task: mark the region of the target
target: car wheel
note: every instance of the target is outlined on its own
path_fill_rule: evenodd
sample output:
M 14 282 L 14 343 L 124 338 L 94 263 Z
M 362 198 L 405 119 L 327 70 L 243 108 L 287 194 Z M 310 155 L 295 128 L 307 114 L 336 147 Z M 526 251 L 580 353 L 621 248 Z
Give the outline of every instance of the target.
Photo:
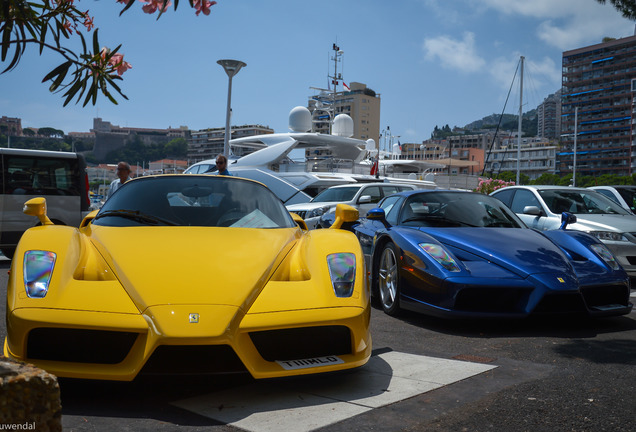
M 399 298 L 400 293 L 399 284 L 398 255 L 397 248 L 394 243 L 387 243 L 382 252 L 378 266 L 378 288 L 381 306 L 385 313 L 394 316 L 400 312 Z

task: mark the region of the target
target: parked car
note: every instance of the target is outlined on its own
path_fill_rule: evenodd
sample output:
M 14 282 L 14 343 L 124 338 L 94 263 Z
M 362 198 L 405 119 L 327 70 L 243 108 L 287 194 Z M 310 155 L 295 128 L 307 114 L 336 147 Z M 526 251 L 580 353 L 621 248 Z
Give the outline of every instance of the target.
M 322 215 L 335 211 L 336 204 L 341 203 L 350 205 L 358 209 L 360 215 L 365 215 L 367 211 L 377 206 L 377 204 L 382 198 L 401 191 L 418 189 L 415 185 L 407 184 L 383 183 L 372 183 L 350 184 L 333 186 L 324 190 L 315 196 L 310 202 L 300 204 L 296 204 L 285 206 L 289 211 L 297 214 L 304 219 L 309 229 L 316 228 Z
M 56 223 L 77 227 L 90 210 L 88 180 L 84 156 L 78 153 L 7 148 L 0 148 L 0 166 L 2 170 L 0 177 L 0 250 L 8 258 L 12 257 L 16 246 L 24 232 L 38 223 L 36 219 L 27 217 L 22 211 L 25 201 L 34 197 L 46 197 L 48 216 Z
M 339 229 L 307 231 L 301 218 L 293 218 L 274 194 L 260 183 L 240 178 L 194 174 L 138 177 L 122 185 L 100 210 L 88 214 L 79 227 L 52 224 L 46 214 L 45 198 L 34 198 L 25 204 L 25 212 L 43 224 L 27 230 L 20 240 L 11 267 L 7 291 L 5 355 L 15 360 L 29 362 L 60 377 L 131 381 L 139 374 L 184 374 L 240 372 L 250 373 L 256 379 L 310 374 L 348 369 L 364 365 L 370 357 L 372 348 L 369 327 L 370 308 L 360 243 L 351 232 Z M 340 220 L 357 220 L 358 212 L 349 206 L 339 206 Z
M 562 213 L 567 212 L 575 214 L 578 222 L 569 225 L 568 229 L 584 231 L 596 237 L 603 242 L 616 257 L 618 261 L 625 269 L 631 278 L 636 278 L 636 216 L 599 192 L 590 189 L 558 186 L 510 186 L 494 191 L 491 195 L 501 200 L 517 214 L 529 227 L 544 230 L 556 229 L 560 226 Z
M 590 189 L 595 190 L 601 193 L 620 204 L 624 208 L 632 213 L 636 213 L 636 186 L 628 185 L 617 185 L 613 186 L 598 186 L 590 187 Z
M 534 314 L 555 314 L 578 313 L 595 317 L 628 314 L 632 308 L 628 276 L 604 244 L 595 237 L 579 231 L 565 230 L 538 231 L 530 229 L 502 202 L 488 195 L 463 191 L 419 190 L 399 193 L 384 199 L 377 208 L 372 210 L 352 228 L 359 239 L 371 277 L 370 283 L 372 295 L 387 314 L 394 315 L 405 309 L 440 317 L 471 318 L 522 318 Z

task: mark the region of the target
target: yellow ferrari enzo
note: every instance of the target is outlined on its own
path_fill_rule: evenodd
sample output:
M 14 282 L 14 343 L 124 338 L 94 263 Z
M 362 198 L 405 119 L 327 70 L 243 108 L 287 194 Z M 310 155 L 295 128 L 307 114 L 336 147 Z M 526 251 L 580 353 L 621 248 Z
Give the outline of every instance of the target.
M 132 380 L 139 374 L 189 374 L 249 372 L 255 379 L 336 371 L 365 365 L 371 354 L 369 293 L 365 281 L 363 256 L 356 235 L 337 228 L 343 222 L 357 220 L 357 210 L 343 205 L 337 211 L 336 229 L 307 231 L 301 218 L 287 212 L 280 200 L 262 184 L 241 178 L 203 175 L 162 175 L 133 179 L 121 187 L 100 210 L 89 214 L 78 228 L 52 224 L 46 215 L 46 201 L 39 197 L 26 202 L 24 212 L 39 218 L 41 225 L 25 231 L 12 261 L 7 294 L 7 334 L 3 353 L 13 359 L 26 361 L 62 377 L 114 380 Z

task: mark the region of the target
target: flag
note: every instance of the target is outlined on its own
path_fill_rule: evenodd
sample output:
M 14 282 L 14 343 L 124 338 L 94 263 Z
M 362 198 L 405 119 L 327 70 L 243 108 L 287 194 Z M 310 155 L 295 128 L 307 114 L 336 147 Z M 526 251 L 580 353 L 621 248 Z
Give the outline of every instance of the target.
M 398 139 L 398 147 L 400 151 L 402 151 L 402 147 L 400 142 Z
M 343 88 L 347 90 L 348 91 L 350 91 L 350 87 L 343 81 Z
M 370 175 L 374 175 L 378 173 L 378 161 L 376 158 L 376 160 L 373 164 L 370 171 Z

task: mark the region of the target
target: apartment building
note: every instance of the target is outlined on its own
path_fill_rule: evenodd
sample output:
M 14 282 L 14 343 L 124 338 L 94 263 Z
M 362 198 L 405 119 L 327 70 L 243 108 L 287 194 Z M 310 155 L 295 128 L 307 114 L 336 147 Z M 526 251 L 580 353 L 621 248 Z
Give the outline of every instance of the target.
M 213 159 L 219 154 L 224 152 L 224 147 L 225 127 L 211 128 L 198 131 L 193 131 L 188 142 L 188 149 L 187 156 L 190 164 L 209 159 Z M 242 137 L 267 134 L 273 134 L 275 131 L 268 126 L 256 125 L 244 125 L 242 126 L 232 126 L 230 134 L 231 139 L 242 138 Z M 255 143 L 238 146 L 232 146 L 232 154 L 241 157 L 263 147 Z
M 561 134 L 561 89 L 555 93 L 548 96 L 544 100 L 537 108 L 537 133 L 539 137 L 557 140 Z
M 636 76 L 636 35 L 563 52 L 562 95 L 562 150 L 557 153 L 555 173 L 561 175 L 572 173 L 576 166 L 576 174 L 589 175 L 613 174 L 618 175 L 632 175 L 636 166 L 636 153 L 633 149 L 634 143 L 634 99 L 635 95 L 632 83 Z M 576 165 L 574 161 L 575 141 L 574 136 L 576 128 Z
M 536 179 L 545 173 L 554 174 L 555 168 L 555 156 L 558 150 L 558 146 L 550 141 L 535 138 L 533 139 L 523 139 L 519 153 L 517 150 L 517 144 L 516 139 L 505 142 L 497 148 L 491 151 L 485 163 L 485 172 L 496 174 L 507 171 L 516 172 L 518 167 L 520 173 L 527 175 L 532 180 Z
M 380 95 L 362 83 L 351 82 L 349 90 L 333 93 L 324 89 L 315 89 L 319 92 L 309 97 L 308 108 L 312 114 L 313 126 L 313 132 L 330 134 L 330 121 L 339 114 L 348 114 L 353 120 L 354 124 L 353 137 L 364 140 L 373 139 L 377 144 L 380 134 L 380 110 L 381 100 Z

